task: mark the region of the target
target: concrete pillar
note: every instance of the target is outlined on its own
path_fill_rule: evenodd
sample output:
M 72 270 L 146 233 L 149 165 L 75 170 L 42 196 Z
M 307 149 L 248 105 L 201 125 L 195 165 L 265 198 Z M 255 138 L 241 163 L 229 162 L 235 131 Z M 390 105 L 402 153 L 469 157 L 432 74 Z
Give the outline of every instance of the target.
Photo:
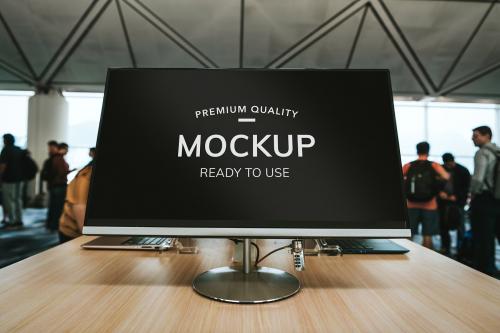
M 67 142 L 68 136 L 68 104 L 64 97 L 57 91 L 52 90 L 45 94 L 40 92 L 29 98 L 28 109 L 28 131 L 27 146 L 32 155 L 32 157 L 37 163 L 41 169 L 44 161 L 48 158 L 47 146 L 47 142 L 54 139 L 58 142 Z M 28 186 L 28 195 L 31 196 L 38 192 L 40 179 L 39 174 L 34 182 Z

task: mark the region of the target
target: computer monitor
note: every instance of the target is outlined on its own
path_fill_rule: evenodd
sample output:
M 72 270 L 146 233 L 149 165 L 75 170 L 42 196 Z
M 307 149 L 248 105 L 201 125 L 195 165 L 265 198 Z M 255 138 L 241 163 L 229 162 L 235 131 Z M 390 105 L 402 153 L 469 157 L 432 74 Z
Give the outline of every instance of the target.
M 410 237 L 403 189 L 401 165 L 389 72 L 385 70 L 282 70 L 224 69 L 109 69 L 97 142 L 97 155 L 92 176 L 83 234 L 100 235 L 151 235 L 264 238 L 389 237 Z

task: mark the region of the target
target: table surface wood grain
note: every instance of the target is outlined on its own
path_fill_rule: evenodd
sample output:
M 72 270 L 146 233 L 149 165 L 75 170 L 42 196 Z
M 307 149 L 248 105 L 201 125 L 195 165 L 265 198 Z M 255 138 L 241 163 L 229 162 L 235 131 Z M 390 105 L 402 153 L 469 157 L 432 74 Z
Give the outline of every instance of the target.
M 127 332 L 163 331 L 168 332 L 342 332 L 359 331 L 382 332 L 500 332 L 500 282 L 461 264 L 406 240 L 396 241 L 412 251 L 404 255 L 357 255 L 306 257 L 306 272 L 294 272 L 290 255 L 284 250 L 269 257 L 261 265 L 287 270 L 299 278 L 303 287 L 297 295 L 282 301 L 258 305 L 242 305 L 222 303 L 204 298 L 193 291 L 191 283 L 197 275 L 211 268 L 230 265 L 233 252 L 232 242 L 221 239 L 200 239 L 188 241 L 199 246 L 199 254 L 178 254 L 174 251 L 163 252 L 99 250 L 81 250 L 80 245 L 93 237 L 84 236 L 7 267 L 0 270 L 0 331 L 55 332 L 59 331 L 88 332 L 106 331 Z M 264 252 L 286 244 L 287 240 L 258 240 Z

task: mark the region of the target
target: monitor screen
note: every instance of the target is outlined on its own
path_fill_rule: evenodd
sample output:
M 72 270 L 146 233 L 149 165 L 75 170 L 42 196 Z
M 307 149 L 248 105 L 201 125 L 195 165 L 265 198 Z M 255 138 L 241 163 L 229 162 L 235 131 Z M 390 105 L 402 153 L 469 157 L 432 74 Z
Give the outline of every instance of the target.
M 386 70 L 243 70 L 165 69 L 110 69 L 108 75 L 97 145 L 97 152 L 89 194 L 84 233 L 89 234 L 290 237 L 366 236 L 379 237 L 408 237 L 406 205 L 403 194 L 401 166 L 389 74 Z

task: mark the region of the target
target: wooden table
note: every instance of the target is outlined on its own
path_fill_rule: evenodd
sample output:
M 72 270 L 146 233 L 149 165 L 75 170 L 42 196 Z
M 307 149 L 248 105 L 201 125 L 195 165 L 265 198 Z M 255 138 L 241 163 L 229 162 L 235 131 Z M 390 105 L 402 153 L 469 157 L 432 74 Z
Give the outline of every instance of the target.
M 296 295 L 283 301 L 259 305 L 236 305 L 209 300 L 195 293 L 190 286 L 196 275 L 208 269 L 230 264 L 232 252 L 231 241 L 207 239 L 196 241 L 200 249 L 199 254 L 179 254 L 175 252 L 111 251 L 81 250 L 79 245 L 92 237 L 82 237 L 0 270 L 0 331 L 55 332 L 59 331 L 92 332 L 102 331 L 133 332 L 161 331 L 174 332 L 337 332 L 359 331 L 382 332 L 500 332 L 500 282 L 407 240 L 397 241 L 412 251 L 406 255 L 346 255 L 342 257 L 306 257 L 307 271 L 297 273 L 293 271 L 291 257 L 285 250 L 273 255 L 262 264 L 292 272 L 300 279 L 303 289 Z M 261 240 L 264 252 L 285 244 L 284 240 Z

